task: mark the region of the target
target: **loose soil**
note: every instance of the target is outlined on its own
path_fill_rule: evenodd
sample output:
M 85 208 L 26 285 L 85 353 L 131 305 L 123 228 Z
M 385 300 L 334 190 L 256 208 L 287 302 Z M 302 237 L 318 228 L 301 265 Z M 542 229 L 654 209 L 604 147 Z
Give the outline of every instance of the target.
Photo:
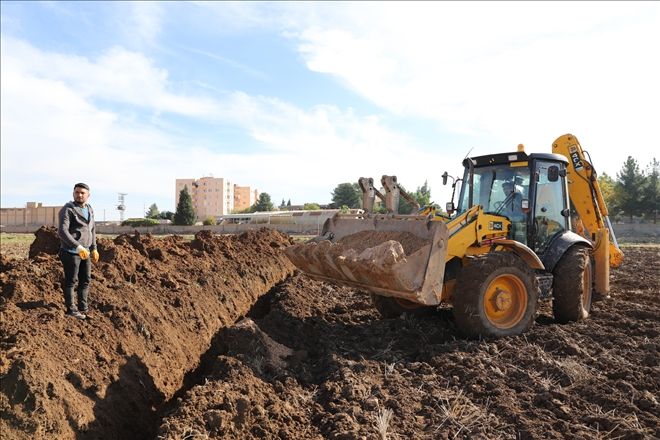
M 627 247 L 624 266 L 612 272 L 612 298 L 595 304 L 589 320 L 561 326 L 552 320 L 550 303 L 542 303 L 535 326 L 522 336 L 483 341 L 461 340 L 447 308 L 423 317 L 379 318 L 365 292 L 314 281 L 293 270 L 281 251 L 292 239 L 266 229 L 232 238 L 200 234 L 189 244 L 176 237 L 161 240 L 135 235 L 100 242 L 102 263 L 94 269 L 91 320 L 82 322 L 63 316 L 60 263 L 53 254 L 39 253 L 31 260 L 1 259 L 2 306 L 0 424 L 4 438 L 319 439 L 466 439 L 659 438 L 660 434 L 660 298 L 658 286 L 659 247 Z
M 343 246 L 355 250 L 358 254 L 366 249 L 374 247 L 390 240 L 395 241 L 400 243 L 406 255 L 410 255 L 429 243 L 429 242 L 410 232 L 382 231 L 374 231 L 368 230 L 352 234 L 342 238 L 337 242 Z
M 203 230 L 189 243 L 176 235 L 160 240 L 150 236 L 122 235 L 113 240 L 98 239 L 100 262 L 93 270 L 91 293 L 91 314 L 85 322 L 64 315 L 62 292 L 63 270 L 57 256 L 57 237 L 54 228 L 41 228 L 29 250 L 33 258 L 20 260 L 3 257 L 0 261 L 1 302 L 0 407 L 2 414 L 0 429 L 3 438 L 153 438 L 159 419 L 158 411 L 184 384 L 186 374 L 195 368 L 218 330 L 231 325 L 247 314 L 260 295 L 291 275 L 293 267 L 279 250 L 291 244 L 290 238 L 273 230 L 252 231 L 236 236 L 216 236 Z

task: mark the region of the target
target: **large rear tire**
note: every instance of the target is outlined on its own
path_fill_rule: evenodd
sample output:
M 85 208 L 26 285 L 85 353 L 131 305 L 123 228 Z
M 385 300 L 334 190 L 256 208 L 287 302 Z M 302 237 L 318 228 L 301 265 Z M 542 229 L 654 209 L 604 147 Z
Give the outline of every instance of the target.
M 383 318 L 396 318 L 405 313 L 417 316 L 425 316 L 433 312 L 437 308 L 432 306 L 425 306 L 403 299 L 383 296 L 371 293 L 372 302 L 375 307 Z
M 537 279 L 527 264 L 516 255 L 510 252 L 494 252 L 472 258 L 459 273 L 453 297 L 453 312 L 458 330 L 467 337 L 500 337 L 520 334 L 531 327 L 535 319 L 539 291 Z
M 566 323 L 587 319 L 591 310 L 593 286 L 593 269 L 589 249 L 584 246 L 575 245 L 568 249 L 564 254 L 553 270 L 553 313 L 556 321 L 560 323 Z

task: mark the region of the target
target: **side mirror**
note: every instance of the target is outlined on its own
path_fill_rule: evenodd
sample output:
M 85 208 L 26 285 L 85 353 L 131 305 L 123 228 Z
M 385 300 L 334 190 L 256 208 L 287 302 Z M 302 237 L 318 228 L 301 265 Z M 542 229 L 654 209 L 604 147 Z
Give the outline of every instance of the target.
M 548 167 L 548 181 L 553 182 L 557 181 L 559 177 L 559 167 L 555 165 Z
M 447 184 L 448 174 L 446 171 L 441 175 L 442 179 L 443 185 L 445 185 Z
M 455 210 L 455 206 L 453 202 L 447 202 L 446 205 L 446 210 L 449 215 L 451 215 Z

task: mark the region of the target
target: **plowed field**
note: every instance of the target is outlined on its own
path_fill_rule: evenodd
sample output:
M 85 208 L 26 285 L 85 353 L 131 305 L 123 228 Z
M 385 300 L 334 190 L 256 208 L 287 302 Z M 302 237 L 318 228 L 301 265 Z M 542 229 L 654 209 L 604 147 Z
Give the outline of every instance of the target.
M 541 304 L 535 326 L 522 336 L 487 341 L 461 340 L 448 308 L 425 316 L 381 320 L 365 292 L 316 282 L 293 270 L 281 250 L 292 243 L 290 237 L 266 229 L 237 236 L 214 236 L 200 232 L 191 243 L 177 237 L 162 239 L 134 235 L 99 241 L 102 262 L 93 269 L 90 319 L 83 322 L 65 316 L 61 296 L 62 268 L 51 247 L 55 239 L 52 231 L 42 230 L 26 259 L 1 258 L 2 303 L 0 423 L 2 438 L 223 439 L 449 439 L 660 438 L 660 255 L 658 247 L 625 247 L 626 263 L 612 274 L 612 298 L 593 305 L 592 316 L 586 321 L 565 325 L 554 323 L 549 304 Z

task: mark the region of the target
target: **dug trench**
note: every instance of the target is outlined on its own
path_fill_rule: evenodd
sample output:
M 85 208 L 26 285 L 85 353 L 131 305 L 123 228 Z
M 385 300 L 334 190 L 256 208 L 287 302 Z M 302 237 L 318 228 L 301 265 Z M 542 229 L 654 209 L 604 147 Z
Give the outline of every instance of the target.
M 237 291 L 216 294 L 210 299 L 169 308 L 147 327 L 149 339 L 124 310 L 117 291 L 135 301 L 134 286 L 147 286 L 139 275 L 124 288 L 104 293 L 104 287 L 96 287 L 98 316 L 83 324 L 60 317 L 59 292 L 27 296 L 27 290 L 41 285 L 19 283 L 16 274 L 29 270 L 42 279 L 52 269 L 51 285 L 59 274 L 54 256 L 35 256 L 31 263 L 3 260 L 3 355 L 2 430 L 11 434 L 8 438 L 94 438 L 353 439 L 420 438 L 435 439 L 660 438 L 660 307 L 657 271 L 660 262 L 658 247 L 626 247 L 626 264 L 612 273 L 612 299 L 594 304 L 592 316 L 586 321 L 564 325 L 555 324 L 548 303 L 542 303 L 535 326 L 523 336 L 481 341 L 460 339 L 448 308 L 428 315 L 381 320 L 364 292 L 314 281 L 295 271 L 281 258 L 282 248 L 291 244 L 290 238 L 266 230 L 240 237 L 198 237 L 188 245 L 174 238 L 162 243 L 147 237 L 125 237 L 112 244 L 120 256 L 128 251 L 138 265 L 158 246 L 167 256 L 172 245 L 185 263 L 170 262 L 170 275 L 195 280 L 203 273 L 209 281 L 204 287 L 223 292 L 235 282 L 256 277 L 263 257 L 222 253 L 225 248 L 268 254 L 279 270 L 269 283 L 262 281 L 246 302 L 213 325 L 199 329 L 192 322 L 203 322 L 200 317 L 217 316 L 222 295 L 243 295 Z M 184 300 L 164 284 L 153 293 L 157 304 Z M 88 354 L 85 347 L 97 339 L 105 341 L 92 347 L 105 350 L 106 362 Z M 246 272 L 226 285 L 221 282 L 223 268 Z M 116 260 L 117 272 L 130 279 L 136 265 L 121 269 L 120 258 Z M 162 331 L 160 327 L 185 326 L 183 337 Z M 127 320 L 125 327 L 117 329 L 111 315 L 116 312 Z M 92 330 L 102 322 L 107 338 Z M 198 288 L 187 287 L 188 295 L 200 295 Z M 95 285 L 104 285 L 106 275 L 99 275 Z M 234 258 L 245 258 L 240 266 L 230 262 Z M 49 313 L 56 317 L 36 319 Z M 190 272 L 183 270 L 197 262 Z
M 0 261 L 2 294 L 0 306 L 2 325 L 0 336 L 1 356 L 0 430 L 3 438 L 154 438 L 160 412 L 168 401 L 190 383 L 189 379 L 217 333 L 247 314 L 259 297 L 292 274 L 293 267 L 279 250 L 291 244 L 291 238 L 271 230 L 252 231 L 236 236 L 218 236 L 202 231 L 190 242 L 176 236 L 159 239 L 150 236 L 122 235 L 113 240 L 98 239 L 100 262 L 93 270 L 90 316 L 83 322 L 64 315 L 61 290 L 63 272 L 57 256 L 58 240 L 54 228 L 42 228 L 37 233 L 28 259 L 6 259 Z

